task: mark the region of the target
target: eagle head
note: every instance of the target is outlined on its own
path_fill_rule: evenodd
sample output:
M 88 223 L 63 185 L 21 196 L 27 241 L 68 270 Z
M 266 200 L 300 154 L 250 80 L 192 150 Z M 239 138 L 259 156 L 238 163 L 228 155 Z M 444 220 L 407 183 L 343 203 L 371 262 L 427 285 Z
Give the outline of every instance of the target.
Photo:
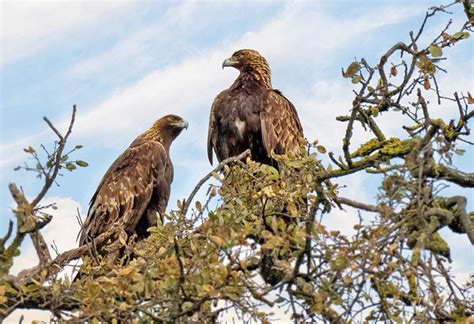
M 169 145 L 182 131 L 183 129 L 187 129 L 189 125 L 188 122 L 181 117 L 173 114 L 169 114 L 160 118 L 154 123 L 152 127 L 147 133 L 147 138 L 156 138 L 160 140 L 160 141 Z
M 267 61 L 260 53 L 255 50 L 251 49 L 242 49 L 237 51 L 229 58 L 225 59 L 222 64 L 222 68 L 227 67 L 233 67 L 237 69 L 242 73 L 246 74 L 250 74 L 259 80 L 261 80 L 266 84 L 271 87 L 270 74 L 271 74 L 269 65 Z
M 263 69 L 270 70 L 268 63 L 266 60 L 258 51 L 250 49 L 242 49 L 237 51 L 229 58 L 225 59 L 222 65 L 222 68 L 227 67 L 233 67 L 241 71 L 259 70 Z
M 173 114 L 169 114 L 159 119 L 158 122 L 165 128 L 174 133 L 177 133 L 177 136 L 183 129 L 187 129 L 189 125 L 188 122 L 181 117 Z

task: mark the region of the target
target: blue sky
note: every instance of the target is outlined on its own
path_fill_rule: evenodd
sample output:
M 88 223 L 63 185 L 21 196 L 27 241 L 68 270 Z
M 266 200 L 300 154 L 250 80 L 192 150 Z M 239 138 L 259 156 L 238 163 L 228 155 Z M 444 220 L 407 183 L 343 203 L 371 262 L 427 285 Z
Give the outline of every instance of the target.
M 169 113 L 179 114 L 189 121 L 191 127 L 174 142 L 171 152 L 175 167 L 175 175 L 169 207 L 174 207 L 176 199 L 186 197 L 197 182 L 210 168 L 205 151 L 210 104 L 218 92 L 228 87 L 238 74 L 232 69 L 221 70 L 221 62 L 239 48 L 254 48 L 261 52 L 271 64 L 273 87 L 281 89 L 297 108 L 307 136 L 311 140 L 317 138 L 329 149 L 339 154 L 344 125 L 335 121 L 336 116 L 347 113 L 351 106 L 353 85 L 341 77 L 340 69 L 347 66 L 355 57 L 364 57 L 372 63 L 395 42 L 408 40 L 408 32 L 418 27 L 426 9 L 440 1 L 327 1 L 295 2 L 213 2 L 118 2 L 114 1 L 82 2 L 1 2 L 0 121 L 0 199 L 1 207 L 0 228 L 2 233 L 11 215 L 9 208 L 12 203 L 6 185 L 12 181 L 22 185 L 28 195 L 33 196 L 41 183 L 31 174 L 11 171 L 27 157 L 21 150 L 25 146 L 51 143 L 55 137 L 42 121 L 42 116 L 47 116 L 59 127 L 64 129 L 73 104 L 78 105 L 78 120 L 69 143 L 85 145 L 75 157 L 88 161 L 90 166 L 72 173 L 67 172 L 60 180 L 61 187 L 51 189 L 49 201 L 58 201 L 59 209 L 45 234 L 50 241 L 55 240 L 61 250 L 74 246 L 78 228 L 74 216 L 77 205 L 85 214 L 88 202 L 106 169 L 137 135 L 149 127 L 157 118 Z M 441 87 L 449 93 L 455 90 L 473 91 L 473 37 L 446 53 L 449 59 L 443 64 L 451 73 L 440 77 Z M 363 175 L 355 175 L 340 182 L 349 186 L 344 193 L 369 202 L 374 200 L 376 183 Z M 453 26 L 459 26 L 464 18 L 460 8 L 454 7 L 452 16 L 442 15 L 427 26 L 426 40 L 436 34 L 449 18 L 453 18 Z M 402 118 L 388 114 L 380 122 L 389 134 L 398 134 Z M 351 227 L 355 212 L 331 215 L 330 224 Z M 455 241 L 457 255 L 472 253 L 467 238 L 446 233 Z M 457 160 L 459 166 L 473 172 L 474 153 L 471 148 L 464 157 Z M 448 116 L 456 111 L 454 106 L 435 106 L 433 115 Z M 18 267 L 34 263 L 34 252 L 30 249 L 17 263 Z M 459 259 L 455 267 L 464 274 L 473 265 Z M 472 192 L 453 187 L 450 192 L 473 196 Z M 371 134 L 362 132 L 355 144 L 371 138 Z

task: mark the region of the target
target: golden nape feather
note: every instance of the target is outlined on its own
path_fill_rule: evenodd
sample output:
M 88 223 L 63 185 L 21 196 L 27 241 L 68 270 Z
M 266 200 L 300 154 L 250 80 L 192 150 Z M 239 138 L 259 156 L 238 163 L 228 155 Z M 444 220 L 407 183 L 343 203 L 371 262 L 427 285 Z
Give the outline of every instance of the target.
M 239 154 L 250 148 L 253 160 L 267 164 L 274 164 L 270 157 L 270 153 L 284 154 L 299 147 L 304 140 L 303 130 L 296 110 L 292 103 L 279 91 L 272 88 L 271 81 L 271 72 L 267 60 L 256 51 L 249 49 L 244 49 L 236 52 L 222 63 L 222 67 L 233 67 L 239 70 L 240 74 L 229 89 L 222 91 L 215 99 L 211 109 L 208 134 L 208 155 L 211 165 L 214 151 L 219 161 Z
M 180 117 L 175 115 L 167 115 L 157 120 L 152 127 L 137 137 L 131 144 L 112 164 L 102 179 L 90 202 L 90 207 L 85 221 L 81 229 L 79 242 L 80 246 L 90 242 L 101 234 L 108 231 L 111 227 L 115 227 L 116 233 L 107 243 L 117 242 L 119 234 L 122 241 L 135 234 L 140 240 L 148 236 L 147 229 L 157 224 L 157 216 L 165 211 L 170 193 L 170 188 L 173 178 L 173 166 L 169 154 L 170 145 L 183 129 L 188 127 L 188 123 Z M 123 250 L 123 242 L 116 251 L 112 259 L 119 257 Z M 105 250 L 98 248 L 99 253 L 105 254 Z

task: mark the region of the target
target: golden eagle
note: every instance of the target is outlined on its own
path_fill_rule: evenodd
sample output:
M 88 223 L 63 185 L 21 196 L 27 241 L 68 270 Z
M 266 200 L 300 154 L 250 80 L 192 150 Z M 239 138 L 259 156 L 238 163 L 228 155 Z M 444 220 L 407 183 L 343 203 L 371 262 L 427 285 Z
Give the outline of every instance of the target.
M 272 89 L 270 68 L 265 58 L 256 51 L 249 49 L 243 49 L 236 52 L 222 63 L 222 67 L 233 67 L 239 70 L 240 74 L 229 89 L 222 91 L 215 99 L 211 109 L 208 134 L 208 158 L 212 165 L 213 149 L 219 161 L 239 154 L 247 149 L 251 150 L 253 160 L 267 164 L 274 164 L 269 153 L 284 154 L 300 146 L 304 140 L 303 130 L 295 108 L 291 102 L 278 90 Z
M 240 74 L 229 89 L 222 91 L 215 99 L 211 109 L 208 134 L 208 158 L 212 165 L 213 151 L 215 152 L 219 161 L 239 154 L 248 149 L 251 150 L 252 159 L 258 162 L 279 167 L 271 157 L 271 153 L 284 154 L 294 150 L 301 146 L 305 141 L 301 124 L 295 107 L 280 91 L 272 88 L 270 68 L 265 58 L 256 51 L 249 49 L 243 49 L 236 52 L 222 63 L 222 67 L 233 67 L 239 70 Z M 279 282 L 284 274 L 274 268 L 274 257 L 267 251 L 263 251 L 263 257 L 260 265 L 262 276 L 266 282 L 273 285 Z M 256 240 L 263 244 L 264 239 L 256 237 Z M 281 212 L 286 215 L 286 208 Z M 268 230 L 272 229 L 265 224 Z
M 141 239 L 147 237 L 147 229 L 157 224 L 157 214 L 165 211 L 170 193 L 170 186 L 173 179 L 173 167 L 169 153 L 170 145 L 183 129 L 188 127 L 188 123 L 180 117 L 175 115 L 166 115 L 155 122 L 152 127 L 137 137 L 131 144 L 112 164 L 102 179 L 90 202 L 90 207 L 85 221 L 81 229 L 79 244 L 82 245 L 90 241 L 118 224 L 116 238 L 124 231 L 127 237 L 136 234 Z

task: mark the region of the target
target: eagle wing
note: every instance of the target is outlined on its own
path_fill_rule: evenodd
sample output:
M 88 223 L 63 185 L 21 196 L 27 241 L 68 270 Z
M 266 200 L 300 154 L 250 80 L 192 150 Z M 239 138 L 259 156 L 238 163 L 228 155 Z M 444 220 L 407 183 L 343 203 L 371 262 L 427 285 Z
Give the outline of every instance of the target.
M 296 110 L 293 104 L 278 90 L 270 90 L 264 99 L 263 106 L 260 115 L 261 128 L 263 143 L 268 154 L 272 152 L 279 154 L 284 154 L 300 146 L 304 137 L 303 130 Z
M 82 227 L 80 235 L 80 245 L 86 244 L 86 240 L 93 239 L 110 228 L 115 222 L 120 221 L 120 227 L 130 235 L 135 229 L 151 200 L 163 199 L 167 202 L 169 194 L 169 189 L 163 194 L 167 197 L 160 197 L 159 188 L 165 186 L 169 187 L 170 183 L 163 183 L 169 161 L 168 155 L 162 144 L 156 141 L 141 141 L 139 137 L 114 162 L 104 176 L 91 200 L 88 215 Z
M 215 116 L 216 114 L 216 107 L 218 107 L 221 102 L 222 98 L 226 96 L 227 94 L 227 90 L 221 92 L 215 99 L 212 105 L 210 113 L 208 132 L 207 149 L 208 158 L 212 166 L 213 162 L 213 149 L 216 145 L 216 141 L 218 129 L 217 128 Z

